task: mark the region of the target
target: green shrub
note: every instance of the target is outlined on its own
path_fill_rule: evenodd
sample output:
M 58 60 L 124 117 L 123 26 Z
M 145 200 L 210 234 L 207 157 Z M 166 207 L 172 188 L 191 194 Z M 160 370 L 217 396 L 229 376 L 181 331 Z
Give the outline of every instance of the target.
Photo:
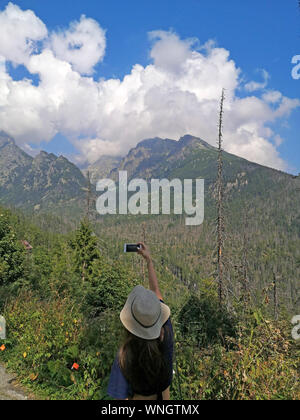
M 276 323 L 262 320 L 260 324 L 253 322 L 240 328 L 237 338 L 227 338 L 228 342 L 227 346 L 217 345 L 204 349 L 199 349 L 191 342 L 178 342 L 177 347 L 177 353 L 178 371 L 173 382 L 173 396 L 177 398 L 205 400 L 300 400 L 300 394 L 299 351 L 294 343 L 289 340 L 290 327 L 283 323 Z M 179 391 L 179 383 L 181 388 L 181 395 Z
M 216 288 L 214 283 L 210 281 L 203 281 L 198 294 L 191 295 L 186 303 L 181 310 L 178 317 L 179 328 L 182 335 L 186 338 L 192 339 L 196 342 L 198 347 L 207 347 L 219 343 L 226 343 L 226 337 L 229 336 L 233 337 L 236 333 L 236 319 L 228 312 L 226 308 L 220 308 L 218 300 Z
M 6 349 L 0 353 L 0 360 L 5 361 L 8 367 L 18 374 L 23 382 L 45 397 L 53 399 L 99 399 L 108 398 L 106 391 L 111 368 L 119 346 L 122 335 L 122 330 L 118 312 L 112 311 L 102 312 L 98 318 L 92 320 L 87 323 L 80 312 L 79 307 L 67 298 L 62 299 L 57 297 L 46 302 L 40 300 L 31 293 L 23 292 L 19 297 L 6 305 L 4 313 L 7 323 L 7 338 L 4 342 Z M 79 365 L 78 371 L 71 368 L 75 362 Z
M 120 311 L 133 287 L 138 283 L 134 278 L 134 274 L 117 262 L 109 262 L 102 258 L 93 262 L 91 272 L 85 285 L 86 290 L 84 290 L 85 296 L 85 311 L 89 317 L 97 317 L 104 311 L 108 309 L 112 309 L 117 312 Z
M 52 300 L 48 302 L 40 301 L 30 293 L 22 293 L 19 297 L 6 305 L 4 313 L 7 324 L 7 335 L 6 350 L 1 355 L 7 362 L 8 366 L 18 373 L 21 377 L 30 383 L 34 378 L 34 381 L 43 384 L 47 383 L 58 386 L 65 385 L 70 382 L 71 368 L 72 366 L 66 356 L 70 347 L 76 345 L 80 339 L 82 331 L 82 324 L 83 320 L 81 315 L 73 304 L 66 300 Z M 69 378 L 67 378 L 67 369 L 69 369 Z
M 23 248 L 21 244 L 17 239 L 16 235 L 10 223 L 9 213 L 5 213 L 0 211 L 0 287 L 16 282 L 21 279 L 24 273 L 24 260 L 25 256 Z

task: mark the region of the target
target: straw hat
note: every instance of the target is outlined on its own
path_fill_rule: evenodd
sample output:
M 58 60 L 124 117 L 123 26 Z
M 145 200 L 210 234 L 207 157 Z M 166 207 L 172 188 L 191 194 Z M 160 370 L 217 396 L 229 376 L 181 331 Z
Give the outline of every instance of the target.
M 148 340 L 157 339 L 160 335 L 162 326 L 164 325 L 170 316 L 170 308 L 158 299 L 154 292 L 146 289 L 142 286 L 136 286 L 132 291 L 129 296 L 124 307 L 121 312 L 120 317 L 122 323 L 126 329 L 136 336 Z

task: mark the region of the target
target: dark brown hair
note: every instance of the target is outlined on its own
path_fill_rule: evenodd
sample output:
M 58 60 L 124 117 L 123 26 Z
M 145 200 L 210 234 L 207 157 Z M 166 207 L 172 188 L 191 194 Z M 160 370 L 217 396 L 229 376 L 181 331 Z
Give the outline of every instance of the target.
M 160 393 L 169 387 L 170 369 L 165 357 L 164 344 L 165 340 L 161 341 L 160 337 L 154 340 L 147 340 L 137 337 L 126 330 L 126 337 L 119 354 L 119 361 L 122 372 L 124 376 L 131 386 L 133 395 L 136 394 L 143 396 L 148 396 Z M 168 333 L 167 329 L 163 327 L 165 329 L 164 334 Z

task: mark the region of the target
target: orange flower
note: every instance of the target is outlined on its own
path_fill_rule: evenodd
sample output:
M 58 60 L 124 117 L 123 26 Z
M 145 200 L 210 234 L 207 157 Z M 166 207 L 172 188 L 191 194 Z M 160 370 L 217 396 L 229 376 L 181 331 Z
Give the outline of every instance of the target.
M 29 376 L 29 378 L 32 380 L 30 381 L 34 381 L 38 378 L 38 374 L 31 373 Z
M 72 367 L 72 369 L 78 370 L 79 369 L 79 365 L 76 363 L 74 363 Z
M 6 348 L 4 344 L 0 347 L 1 352 L 2 350 L 3 352 Z

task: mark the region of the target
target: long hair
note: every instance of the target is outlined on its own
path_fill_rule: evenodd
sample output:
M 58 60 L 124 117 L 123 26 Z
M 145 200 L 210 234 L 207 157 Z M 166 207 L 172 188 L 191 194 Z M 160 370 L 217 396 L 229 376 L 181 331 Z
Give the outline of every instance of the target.
M 153 340 L 146 340 L 138 337 L 126 330 L 126 337 L 119 354 L 119 361 L 122 373 L 132 387 L 132 393 L 144 396 L 148 396 L 160 393 L 168 387 L 170 375 L 170 368 L 165 356 L 164 343 L 160 338 Z M 167 332 L 164 326 L 166 335 Z

